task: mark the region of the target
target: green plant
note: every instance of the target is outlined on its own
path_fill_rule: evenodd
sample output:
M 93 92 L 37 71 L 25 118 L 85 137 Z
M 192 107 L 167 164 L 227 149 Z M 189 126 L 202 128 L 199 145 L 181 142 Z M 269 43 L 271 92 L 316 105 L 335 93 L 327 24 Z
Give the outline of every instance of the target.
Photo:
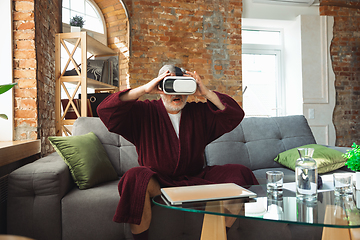
M 345 164 L 347 167 L 354 171 L 360 171 L 360 145 L 358 145 L 355 143 L 352 144 L 352 149 L 347 152 L 344 155 L 343 153 L 343 157 L 347 159 L 347 160 Z
M 0 94 L 2 94 L 6 92 L 16 85 L 18 83 L 14 83 L 10 84 L 0 85 Z M 7 119 L 9 118 L 4 114 L 0 114 L 0 118 Z
M 82 16 L 79 16 L 78 15 L 74 16 L 74 17 L 70 19 L 70 26 L 77 26 L 82 28 L 84 25 L 85 21 Z

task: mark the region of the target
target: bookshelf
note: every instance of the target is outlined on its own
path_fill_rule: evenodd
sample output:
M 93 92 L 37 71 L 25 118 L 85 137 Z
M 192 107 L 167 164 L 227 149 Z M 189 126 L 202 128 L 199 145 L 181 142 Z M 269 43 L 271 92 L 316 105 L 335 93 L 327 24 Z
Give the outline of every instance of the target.
M 60 136 L 64 135 L 68 136 L 71 135 L 71 127 L 75 121 L 75 119 L 65 119 L 65 116 L 72 107 L 77 117 L 84 117 L 88 116 L 87 95 L 88 89 L 91 88 L 95 90 L 95 92 L 114 92 L 118 91 L 118 87 L 107 84 L 87 77 L 87 53 L 91 53 L 94 57 L 101 56 L 114 56 L 118 55 L 117 52 L 106 46 L 90 36 L 85 32 L 59 33 L 55 35 L 55 76 L 56 80 L 55 87 L 55 107 L 56 129 L 56 135 Z M 61 94 L 62 89 L 65 92 L 69 100 L 67 105 L 62 113 Z M 75 68 L 77 75 L 73 76 L 64 76 L 65 72 L 69 65 Z M 61 63 L 62 53 L 61 48 L 64 48 L 67 54 L 67 61 L 62 71 Z M 80 89 L 81 95 L 79 110 L 74 100 L 76 92 Z M 76 62 L 74 55 L 79 48 L 81 57 L 80 62 Z M 75 85 L 75 91 L 70 92 L 64 83 L 67 83 Z M 69 46 L 73 46 L 73 49 L 69 49 Z M 66 45 L 65 42 L 71 43 Z

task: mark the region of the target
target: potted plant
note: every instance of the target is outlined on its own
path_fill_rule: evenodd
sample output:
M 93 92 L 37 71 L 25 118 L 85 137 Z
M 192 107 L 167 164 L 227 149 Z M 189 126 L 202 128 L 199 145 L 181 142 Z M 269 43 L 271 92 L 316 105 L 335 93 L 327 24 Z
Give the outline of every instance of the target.
M 347 160 L 345 164 L 348 168 L 354 171 L 355 171 L 356 183 L 356 189 L 360 189 L 360 145 L 358 145 L 354 142 L 352 145 L 352 149 L 343 154 L 343 157 L 347 159 Z
M 11 89 L 11 88 L 17 84 L 18 83 L 11 83 L 13 84 L 0 85 L 0 94 L 2 94 L 6 92 Z M 8 119 L 7 115 L 3 114 L 0 114 L 0 118 L 6 119 L 6 120 Z
M 70 19 L 71 32 L 80 32 L 82 27 L 84 26 L 85 21 L 82 16 L 76 15 Z

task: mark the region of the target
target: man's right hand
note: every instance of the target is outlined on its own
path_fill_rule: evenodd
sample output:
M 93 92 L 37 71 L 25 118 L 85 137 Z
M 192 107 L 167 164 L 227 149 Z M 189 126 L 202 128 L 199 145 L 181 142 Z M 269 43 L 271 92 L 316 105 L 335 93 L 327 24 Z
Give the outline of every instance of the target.
M 120 100 L 123 101 L 129 101 L 136 100 L 142 96 L 146 94 L 156 94 L 164 92 L 158 88 L 159 82 L 165 78 L 165 77 L 170 76 L 170 75 L 169 71 L 168 71 L 164 73 L 155 78 L 149 82 L 139 87 L 132 89 L 129 91 L 125 92 L 119 96 Z
M 159 86 L 160 81 L 164 79 L 165 77 L 170 76 L 170 75 L 169 71 L 166 71 L 166 72 L 160 75 L 156 78 L 155 78 L 143 86 L 145 90 L 145 93 L 149 94 L 150 93 L 155 94 L 159 94 L 163 92 L 164 91 L 160 90 L 158 86 Z

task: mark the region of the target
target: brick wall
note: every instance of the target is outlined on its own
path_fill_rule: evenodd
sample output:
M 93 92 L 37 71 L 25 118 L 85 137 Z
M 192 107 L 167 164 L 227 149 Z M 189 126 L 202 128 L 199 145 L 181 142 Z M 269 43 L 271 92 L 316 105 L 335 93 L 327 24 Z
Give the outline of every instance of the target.
M 46 154 L 53 151 L 53 148 L 48 140 L 48 136 L 55 136 L 55 56 L 55 34 L 61 31 L 61 21 L 60 12 L 62 0 L 54 0 L 52 1 L 35 1 L 35 33 L 36 55 L 37 66 L 36 68 L 38 112 L 38 138 L 41 139 L 42 147 L 42 154 Z
M 15 140 L 34 139 L 38 139 L 38 134 L 37 130 L 38 124 L 38 111 L 37 106 L 38 102 L 37 93 L 37 86 L 36 75 L 37 67 L 35 41 L 35 26 L 34 5 L 34 1 L 29 0 L 27 1 L 13 0 L 14 40 L 14 79 L 18 84 L 15 88 L 15 111 L 14 116 L 15 136 Z
M 184 0 L 172 1 L 165 0 L 153 1 L 124 0 L 124 3 L 129 11 L 130 19 L 131 43 L 130 52 L 129 71 L 130 87 L 137 87 L 156 77 L 160 67 L 166 63 L 172 63 L 191 71 L 195 70 L 203 77 L 204 83 L 212 89 L 227 93 L 232 96 L 241 104 L 242 99 L 241 90 L 241 23 L 242 5 L 241 1 L 229 0 L 206 0 L 188 1 Z
M 124 0 L 124 5 L 129 14 L 130 40 L 128 34 L 128 20 L 123 5 L 117 0 L 95 0 L 105 17 L 108 33 L 108 45 L 114 49 L 119 49 L 121 62 L 120 66 L 121 70 L 120 77 L 121 89 L 128 87 L 137 87 L 156 77 L 161 66 L 166 63 L 172 63 L 192 71 L 196 70 L 203 78 L 206 85 L 213 89 L 230 94 L 241 104 L 242 99 L 241 92 L 241 21 L 242 5 L 241 1 L 228 0 L 224 1 L 203 0 L 197 1 L 148 1 Z M 147 96 L 147 98 L 154 98 L 157 96 Z
M 36 139 L 41 139 L 42 143 L 42 154 L 46 154 L 52 150 L 47 139 L 48 136 L 55 135 L 55 117 L 54 113 L 55 99 L 54 64 L 55 55 L 54 36 L 60 29 L 59 23 L 61 20 L 59 12 L 61 0 L 51 1 L 43 1 L 25 0 L 14 0 L 13 3 L 14 8 L 13 12 L 14 28 L 14 79 L 18 84 L 15 89 L 15 140 Z
M 335 75 L 336 101 L 336 105 L 334 110 L 333 119 L 336 130 L 336 146 L 351 146 L 353 142 L 360 144 L 360 67 L 360 1 L 322 0 L 320 10 L 320 15 L 325 15 L 334 16 L 334 21 L 333 38 L 330 49 L 333 68 Z

